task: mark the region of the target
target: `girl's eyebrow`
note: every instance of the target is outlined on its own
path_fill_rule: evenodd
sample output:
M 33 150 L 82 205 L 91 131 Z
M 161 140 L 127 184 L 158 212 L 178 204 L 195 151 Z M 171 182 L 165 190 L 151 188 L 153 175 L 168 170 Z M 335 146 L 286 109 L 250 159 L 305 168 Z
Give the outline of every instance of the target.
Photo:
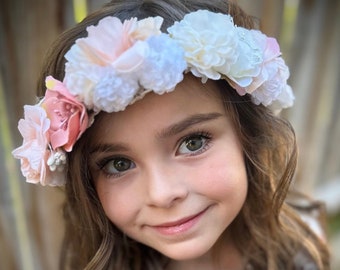
M 160 139 L 162 139 L 173 136 L 181 132 L 194 125 L 209 121 L 214 120 L 222 116 L 224 116 L 220 113 L 213 112 L 213 113 L 202 114 L 198 114 L 192 115 L 184 119 L 179 122 L 173 124 L 160 131 L 157 136 Z
M 118 152 L 125 152 L 129 149 L 127 145 L 120 143 L 98 143 L 100 144 L 96 144 L 92 147 L 91 147 L 89 152 L 90 154 L 97 153 L 102 153 L 109 152 L 107 153 Z
M 175 135 L 189 128 L 194 125 L 200 124 L 209 121 L 214 120 L 224 115 L 220 114 L 222 113 L 217 113 L 213 112 L 215 113 L 199 114 L 192 115 L 182 120 L 167 127 L 162 130 L 157 134 L 157 138 L 164 139 Z M 128 144 L 120 143 L 99 143 L 90 148 L 90 154 L 96 153 L 109 152 L 125 152 L 129 150 Z

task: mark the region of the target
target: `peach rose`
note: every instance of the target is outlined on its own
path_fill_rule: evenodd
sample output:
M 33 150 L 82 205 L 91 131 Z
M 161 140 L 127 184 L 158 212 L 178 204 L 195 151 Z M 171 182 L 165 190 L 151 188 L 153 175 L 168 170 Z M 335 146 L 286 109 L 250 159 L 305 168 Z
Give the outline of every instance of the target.
M 53 149 L 62 148 L 68 152 L 72 151 L 72 147 L 76 141 L 86 129 L 88 126 L 88 116 L 84 104 L 80 103 L 75 97 L 70 94 L 62 82 L 56 80 L 49 75 L 46 79 L 46 84 L 47 90 L 41 106 L 46 110 L 47 116 L 50 120 L 51 123 L 49 131 L 50 139 L 50 143 Z

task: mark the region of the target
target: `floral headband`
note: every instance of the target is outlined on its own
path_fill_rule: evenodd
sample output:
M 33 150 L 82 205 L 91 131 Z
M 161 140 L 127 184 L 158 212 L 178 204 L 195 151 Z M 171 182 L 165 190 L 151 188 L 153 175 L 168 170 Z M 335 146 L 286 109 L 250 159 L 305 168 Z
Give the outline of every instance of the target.
M 79 38 L 66 54 L 65 75 L 63 82 L 57 80 L 50 76 L 46 78 L 46 95 L 34 106 L 24 105 L 24 118 L 19 121 L 18 128 L 23 138 L 23 144 L 12 152 L 15 158 L 21 159 L 21 170 L 27 181 L 44 185 L 59 186 L 66 183 L 65 168 L 67 163 L 66 152 L 72 151 L 72 147 L 92 122 L 94 116 L 102 110 L 109 113 L 123 110 L 130 104 L 141 98 L 150 91 L 160 94 L 172 91 L 183 78 L 183 73 L 190 72 L 205 82 L 209 79 L 215 80 L 224 79 L 241 95 L 250 94 L 252 101 L 256 104 L 261 104 L 279 109 L 288 107 L 293 104 L 294 97 L 291 89 L 287 82 L 289 70 L 281 56 L 279 46 L 275 39 L 268 37 L 257 30 L 249 30 L 235 25 L 231 16 L 204 10 L 188 13 L 184 18 L 167 29 L 168 35 L 160 31 L 163 20 L 161 17 L 150 17 L 139 21 L 135 18 L 121 22 L 117 17 L 106 17 L 99 21 L 98 25 L 87 27 L 88 37 Z

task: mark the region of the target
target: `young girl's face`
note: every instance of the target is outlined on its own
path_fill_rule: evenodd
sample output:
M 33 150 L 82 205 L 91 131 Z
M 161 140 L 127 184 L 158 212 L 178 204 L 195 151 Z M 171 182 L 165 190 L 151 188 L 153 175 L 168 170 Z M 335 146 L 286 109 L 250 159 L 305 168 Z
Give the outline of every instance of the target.
M 247 179 L 244 161 L 240 144 L 224 108 L 215 82 L 209 81 L 204 85 L 196 78 L 186 77 L 173 92 L 161 95 L 149 93 L 141 100 L 127 107 L 125 111 L 105 115 L 95 123 L 93 136 L 94 141 L 91 145 L 91 170 L 100 201 L 107 216 L 118 228 L 131 238 L 155 249 L 174 260 L 185 260 L 194 259 L 208 253 L 238 214 L 245 200 L 247 189 Z

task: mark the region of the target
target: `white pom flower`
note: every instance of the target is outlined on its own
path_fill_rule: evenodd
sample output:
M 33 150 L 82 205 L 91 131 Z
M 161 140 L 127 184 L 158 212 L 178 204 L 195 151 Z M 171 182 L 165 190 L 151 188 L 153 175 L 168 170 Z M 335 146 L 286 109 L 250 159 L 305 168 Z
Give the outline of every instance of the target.
M 173 90 L 178 83 L 183 80 L 183 73 L 186 68 L 186 63 L 184 59 L 184 52 L 180 46 L 173 40 L 169 38 L 170 37 L 162 33 L 162 35 L 150 37 L 147 41 L 150 48 L 148 57 L 145 60 L 142 67 L 139 72 L 139 81 L 142 87 L 147 90 L 151 90 L 159 94 Z
M 121 74 L 118 76 L 112 69 L 111 72 L 107 72 L 105 76 L 102 77 L 100 82 L 97 83 L 93 93 L 94 112 L 104 111 L 110 113 L 124 110 L 131 102 L 134 98 L 139 88 L 139 86 L 136 79 L 134 77 L 136 76 L 129 76 L 126 74 Z
M 99 66 L 92 65 L 85 68 L 80 65 L 73 63 L 68 62 L 65 66 L 66 74 L 65 73 L 64 83 L 71 94 L 77 97 L 78 100 L 83 103 L 88 109 L 92 110 L 94 106 L 93 101 L 93 91 L 96 85 L 100 80 L 101 75 L 103 72 L 103 68 Z

